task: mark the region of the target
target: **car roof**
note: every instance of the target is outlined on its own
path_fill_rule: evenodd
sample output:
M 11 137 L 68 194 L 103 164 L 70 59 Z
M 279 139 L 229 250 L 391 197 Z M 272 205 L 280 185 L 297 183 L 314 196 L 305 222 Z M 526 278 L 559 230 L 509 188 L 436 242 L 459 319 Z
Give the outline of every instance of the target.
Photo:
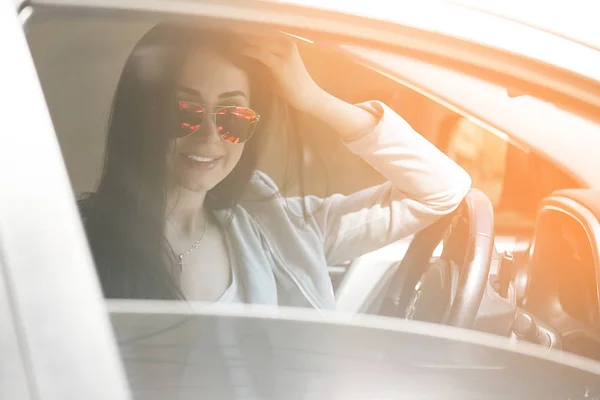
M 598 29 L 597 4 L 589 0 L 555 0 L 551 1 L 543 0 L 528 0 L 524 2 L 520 0 L 451 0 L 451 2 L 499 16 L 544 30 L 600 50 L 600 33 Z
M 505 88 L 441 67 L 396 54 L 360 47 L 345 46 L 341 48 L 363 62 L 366 66 L 391 77 L 460 114 L 476 119 L 492 132 L 507 134 L 519 144 L 524 145 L 549 159 L 585 186 L 600 189 L 600 159 L 597 155 L 600 144 L 600 124 L 566 111 L 552 104 L 527 95 L 515 97 L 509 96 Z
M 331 24 L 325 30 L 337 31 L 334 19 L 340 18 L 345 15 L 378 22 L 388 23 L 438 34 L 528 57 L 600 82 L 600 50 L 560 35 L 523 22 L 518 19 L 512 20 L 490 12 L 458 4 L 452 1 L 434 0 L 394 0 L 345 1 L 333 0 L 251 0 L 221 1 L 217 8 L 212 0 L 183 0 L 175 2 L 171 0 L 32 0 L 28 4 L 46 6 L 50 5 L 69 6 L 115 10 L 128 10 L 181 13 L 185 9 L 188 15 L 207 15 L 214 11 L 218 15 L 222 15 L 223 9 L 216 11 L 210 9 L 228 7 L 232 16 L 245 7 L 278 13 L 278 23 L 294 20 L 296 13 L 305 15 L 308 8 L 313 16 L 331 16 Z M 378 37 L 377 40 L 386 41 L 390 38 Z M 304 19 L 303 25 L 309 25 L 308 19 Z
M 533 58 L 593 79 L 600 82 L 600 48 L 588 44 L 598 42 L 594 35 L 595 26 L 590 22 L 581 26 L 593 25 L 583 33 L 576 31 L 573 24 L 551 24 L 552 19 L 532 18 L 534 13 L 516 12 L 516 6 L 507 9 L 511 11 L 493 13 L 498 7 L 493 8 L 489 1 L 482 2 L 488 7 L 468 7 L 458 2 L 447 0 L 396 0 L 392 2 L 388 0 L 351 1 L 327 0 L 267 0 L 273 3 L 293 4 L 316 9 L 327 10 L 378 20 L 438 33 Z M 588 15 L 595 15 L 588 6 Z M 549 7 L 545 6 L 540 12 L 545 12 Z M 480 4 L 474 1 L 467 1 L 465 3 Z M 562 9 L 555 8 L 557 14 Z M 573 38 L 585 38 L 578 41 Z M 538 9 L 543 6 L 538 2 Z M 266 0 L 256 0 L 261 3 Z

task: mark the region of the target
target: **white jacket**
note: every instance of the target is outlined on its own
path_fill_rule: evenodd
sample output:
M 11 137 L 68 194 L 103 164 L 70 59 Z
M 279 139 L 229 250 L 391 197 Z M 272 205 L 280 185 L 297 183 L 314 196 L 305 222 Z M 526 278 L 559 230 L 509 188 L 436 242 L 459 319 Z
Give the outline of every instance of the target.
M 380 117 L 377 126 L 354 141 L 345 143 L 350 150 L 361 157 L 390 181 L 346 196 L 334 195 L 326 198 L 306 197 L 306 205 L 312 216 L 306 221 L 302 216 L 301 198 L 282 198 L 275 183 L 263 173 L 257 172 L 251 181 L 246 198 L 235 208 L 231 223 L 224 223 L 227 237 L 233 249 L 248 303 L 293 306 L 307 306 L 322 309 L 335 309 L 335 300 L 327 266 L 353 259 L 417 232 L 456 209 L 470 188 L 471 180 L 466 172 L 427 140 L 412 129 L 409 124 L 383 103 L 374 101 L 358 105 Z M 216 215 L 225 222 L 228 218 L 227 212 L 221 212 Z M 269 201 L 260 201 L 256 199 L 270 197 Z

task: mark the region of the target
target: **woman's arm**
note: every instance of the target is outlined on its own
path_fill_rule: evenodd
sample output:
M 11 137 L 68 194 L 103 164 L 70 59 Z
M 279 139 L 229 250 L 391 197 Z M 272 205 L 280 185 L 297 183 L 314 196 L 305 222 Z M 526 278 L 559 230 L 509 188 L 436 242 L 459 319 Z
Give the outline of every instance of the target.
M 338 133 L 344 142 L 349 142 L 354 140 L 368 132 L 372 131 L 377 126 L 379 118 L 372 113 L 356 105 L 348 103 L 318 88 L 312 96 L 313 101 L 306 105 L 301 110 L 327 123 L 334 131 Z
M 421 230 L 456 209 L 470 188 L 471 180 L 465 171 L 418 133 L 403 119 L 383 103 L 374 101 L 354 106 L 374 116 L 377 122 L 373 128 L 362 132 L 354 132 L 352 140 L 343 140 L 349 150 L 361 157 L 385 177 L 389 182 L 348 195 L 334 195 L 324 199 L 311 196 L 305 199 L 313 217 L 312 222 L 323 238 L 325 253 L 330 264 L 343 262 L 379 248 Z M 301 204 L 299 200 L 291 203 Z
M 336 195 L 323 199 L 310 196 L 306 198 L 308 209 L 312 214 L 311 224 L 322 236 L 328 263 L 333 264 L 355 258 L 422 229 L 455 209 L 460 203 L 470 187 L 471 181 L 466 172 L 417 132 L 395 112 L 380 102 L 370 102 L 359 105 L 349 104 L 323 91 L 310 77 L 294 44 L 283 40 L 265 42 L 249 40 L 251 45 L 244 51 L 246 55 L 258 59 L 270 68 L 283 94 L 294 107 L 328 123 L 339 135 L 350 151 L 360 156 L 385 177 L 389 182 L 348 196 Z M 301 204 L 299 200 L 287 202 L 291 206 Z

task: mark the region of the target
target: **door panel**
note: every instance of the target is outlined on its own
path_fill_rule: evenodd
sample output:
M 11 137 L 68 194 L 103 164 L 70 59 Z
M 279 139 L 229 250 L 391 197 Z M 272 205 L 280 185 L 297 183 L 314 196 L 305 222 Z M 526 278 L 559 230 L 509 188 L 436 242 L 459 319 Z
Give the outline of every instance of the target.
M 0 75 L 0 107 L 3 111 L 0 132 L 0 239 L 3 288 L 9 296 L 14 331 L 18 336 L 20 354 L 27 367 L 30 395 L 46 400 L 77 398 L 88 399 L 129 399 L 129 393 L 83 231 L 74 202 L 68 178 L 49 114 L 21 24 L 12 2 L 0 1 L 0 36 L 6 61 Z

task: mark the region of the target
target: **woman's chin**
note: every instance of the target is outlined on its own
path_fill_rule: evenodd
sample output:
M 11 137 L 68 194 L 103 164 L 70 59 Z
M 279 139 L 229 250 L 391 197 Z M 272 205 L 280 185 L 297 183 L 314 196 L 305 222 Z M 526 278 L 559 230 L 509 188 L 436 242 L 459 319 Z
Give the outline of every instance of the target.
M 179 185 L 182 189 L 193 192 L 201 193 L 205 193 L 209 191 L 215 187 L 220 181 L 220 180 L 197 179 L 196 179 L 181 179 Z
M 219 159 L 212 163 L 184 162 L 180 159 L 177 168 L 178 182 L 181 187 L 188 190 L 196 192 L 207 192 L 213 188 L 227 176 L 227 172 L 224 163 L 225 160 Z

